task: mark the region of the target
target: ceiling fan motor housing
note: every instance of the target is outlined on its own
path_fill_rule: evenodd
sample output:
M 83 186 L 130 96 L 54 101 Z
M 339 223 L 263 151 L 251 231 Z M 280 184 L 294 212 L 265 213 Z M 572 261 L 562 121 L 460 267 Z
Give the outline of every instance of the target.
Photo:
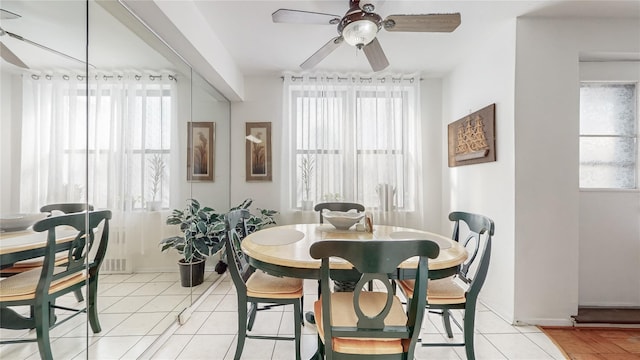
M 365 12 L 358 8 L 356 9 L 350 9 L 342 19 L 338 25 L 338 33 L 343 36 L 346 42 L 360 49 L 371 42 L 375 37 L 377 33 L 381 28 L 383 23 L 382 19 L 378 14 L 370 12 Z

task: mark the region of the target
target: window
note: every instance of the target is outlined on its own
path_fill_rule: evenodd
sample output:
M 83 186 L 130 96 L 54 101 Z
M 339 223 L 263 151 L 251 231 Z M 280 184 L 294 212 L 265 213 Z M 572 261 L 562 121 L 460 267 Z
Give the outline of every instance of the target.
M 296 165 L 291 174 L 291 207 L 300 208 L 304 199 L 317 203 L 324 201 L 353 201 L 361 203 L 370 209 L 412 211 L 416 208 L 417 188 L 417 167 L 419 127 L 419 87 L 416 81 L 406 79 L 324 76 L 320 76 L 302 77 L 303 85 L 294 79 L 287 88 L 289 122 L 290 120 L 292 163 Z
M 580 188 L 630 189 L 637 189 L 638 170 L 637 165 L 638 154 L 637 139 L 638 135 L 637 94 L 637 83 L 618 83 L 582 82 L 580 90 Z
M 172 75 L 95 75 L 87 85 L 84 75 L 71 76 L 53 74 L 45 77 L 24 77 L 23 84 L 25 94 L 23 108 L 24 116 L 22 132 L 21 204 L 29 211 L 37 210 L 42 203 L 82 201 L 86 199 L 96 207 L 125 210 L 142 209 L 151 201 L 160 201 L 162 207 L 169 207 L 170 183 L 168 165 L 171 152 L 171 129 L 175 122 L 176 80 Z M 154 165 L 159 165 L 159 171 L 154 174 Z M 85 187 L 85 174 L 88 174 L 88 182 Z

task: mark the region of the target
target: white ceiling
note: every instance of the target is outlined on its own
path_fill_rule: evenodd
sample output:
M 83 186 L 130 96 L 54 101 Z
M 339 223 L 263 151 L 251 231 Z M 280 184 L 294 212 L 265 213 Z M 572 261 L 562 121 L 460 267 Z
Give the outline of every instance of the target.
M 578 1 L 574 0 L 518 1 L 455 1 L 451 0 L 425 1 L 385 0 L 370 2 L 377 6 L 375 11 L 383 17 L 394 14 L 461 13 L 462 23 L 453 33 L 405 33 L 380 31 L 378 38 L 390 62 L 389 72 L 421 72 L 423 76 L 441 76 L 462 61 L 473 56 L 474 44 L 491 35 L 494 30 L 520 16 L 591 17 L 640 18 L 640 0 L 616 1 Z M 279 8 L 284 8 L 343 15 L 348 6 L 348 0 L 244 1 L 199 0 L 193 2 L 211 28 L 202 31 L 218 37 L 244 75 L 260 75 L 300 70 L 299 65 L 337 33 L 334 25 L 274 24 L 270 15 Z M 79 58 L 84 58 L 84 14 L 78 1 L 48 1 L 2 0 L 0 7 L 19 13 L 23 18 L 1 21 L 2 27 L 32 40 Z M 170 63 L 102 9 L 94 6 L 90 12 L 89 57 L 91 63 L 101 69 L 151 68 L 158 69 L 171 67 Z M 371 72 L 364 53 L 344 44 L 320 63 L 315 70 L 346 72 L 350 71 Z M 23 50 L 26 64 L 35 67 L 73 67 L 78 65 L 21 43 L 4 35 L 1 40 L 21 56 Z
M 491 34 L 494 29 L 519 16 L 547 16 L 640 18 L 640 1 L 523 1 L 425 1 L 385 0 L 387 1 L 369 1 L 376 6 L 375 12 L 384 17 L 395 14 L 461 13 L 462 23 L 453 33 L 408 33 L 380 31 L 378 37 L 390 63 L 387 72 L 421 72 L 423 76 L 441 76 L 477 51 L 473 45 Z M 244 75 L 255 75 L 300 70 L 299 65 L 329 40 L 337 35 L 336 27 L 332 25 L 285 24 L 272 22 L 271 14 L 280 8 L 326 13 L 342 16 L 348 8 L 348 0 L 333 1 L 323 0 L 307 0 L 303 1 L 195 1 L 196 5 L 213 31 L 220 39 Z M 322 61 L 315 69 L 326 71 L 350 71 L 371 72 L 370 67 L 363 53 L 348 45 L 344 44 Z

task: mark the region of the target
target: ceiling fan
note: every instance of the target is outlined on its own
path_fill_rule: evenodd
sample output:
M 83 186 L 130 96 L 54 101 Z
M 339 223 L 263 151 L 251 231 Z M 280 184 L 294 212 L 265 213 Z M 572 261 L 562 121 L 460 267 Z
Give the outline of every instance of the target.
M 397 32 L 452 32 L 461 24 L 461 18 L 459 13 L 445 14 L 399 15 L 391 15 L 383 20 L 381 16 L 374 12 L 375 6 L 369 3 L 360 5 L 360 0 L 349 0 L 349 9 L 343 17 L 336 15 L 298 10 L 284 9 L 279 9 L 272 14 L 273 23 L 292 23 L 315 24 L 337 25 L 338 36 L 333 38 L 299 66 L 303 69 L 311 69 L 336 49 L 344 42 L 363 50 L 373 70 L 380 71 L 386 68 L 389 63 L 376 36 L 379 30 L 383 28 L 388 31 Z
M 10 32 L 0 27 L 0 37 L 7 36 L 56 54 L 71 60 L 85 64 L 86 62 L 64 53 L 30 40 L 12 32 Z M 21 68 L 29 69 L 29 67 L 12 51 L 0 40 L 0 57 L 6 61 Z M 21 15 L 20 15 L 4 9 L 0 9 L 0 19 L 5 20 L 21 18 Z M 94 67 L 90 63 L 89 66 Z

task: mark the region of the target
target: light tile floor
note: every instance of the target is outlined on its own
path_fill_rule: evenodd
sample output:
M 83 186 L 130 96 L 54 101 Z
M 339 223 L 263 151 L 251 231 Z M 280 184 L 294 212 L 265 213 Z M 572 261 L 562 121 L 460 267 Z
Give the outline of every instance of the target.
M 102 331 L 95 335 L 87 326 L 85 314 L 81 314 L 50 331 L 52 351 L 54 359 L 137 359 L 163 334 L 174 324 L 180 311 L 198 299 L 218 278 L 219 274 L 207 272 L 204 284 L 190 288 L 181 287 L 178 273 L 153 273 L 100 275 L 98 306 Z M 5 344 L 0 346 L 0 359 L 40 359 L 36 342 L 19 344 Z M 0 329 L 0 338 L 35 338 L 35 331 Z M 59 299 L 58 304 L 74 308 L 79 306 L 72 293 Z M 29 309 L 25 307 L 21 311 L 26 314 Z
M 235 351 L 237 330 L 237 302 L 234 287 L 226 273 L 220 280 L 197 304 L 191 317 L 185 325 L 176 327 L 174 331 L 145 354 L 144 358 L 157 359 L 233 359 Z M 513 326 L 508 323 L 480 304 L 476 316 L 476 359 L 529 359 L 534 360 L 565 359 L 559 349 L 536 326 Z M 293 306 L 285 306 L 259 312 L 252 333 L 267 335 L 293 335 Z M 247 339 L 241 359 L 272 360 L 295 359 L 293 341 L 282 341 Z M 466 359 L 463 347 L 424 347 L 418 346 L 415 359 Z M 421 339 L 435 341 L 445 341 L 439 316 L 430 313 L 422 326 Z M 317 349 L 315 325 L 306 324 L 302 330 L 302 359 L 309 359 Z M 313 280 L 305 280 L 305 311 L 311 310 L 317 295 L 317 282 Z M 460 342 L 461 334 L 459 330 L 453 339 Z
M 193 288 L 195 294 L 190 297 L 188 288 L 183 288 L 176 281 L 177 274 L 172 273 L 125 275 L 103 275 L 100 284 L 99 304 L 102 332 L 94 335 L 86 326 L 84 314 L 52 330 L 52 349 L 55 359 L 234 359 L 237 330 L 237 306 L 234 288 L 227 273 L 219 279 L 216 273 L 209 274 L 203 285 Z M 489 310 L 480 305 L 476 315 L 476 359 L 529 359 L 536 360 L 565 358 L 551 341 L 535 326 L 512 326 Z M 241 359 L 276 360 L 295 359 L 293 341 L 280 341 L 247 339 Z M 292 306 L 285 306 L 258 313 L 253 333 L 264 334 L 293 335 L 293 321 Z M 36 343 L 0 346 L 0 359 L 39 359 Z M 415 359 L 465 359 L 464 348 L 428 348 L 418 346 Z M 424 322 L 421 337 L 426 340 L 443 341 L 441 320 L 437 315 L 430 314 Z M 302 330 L 302 359 L 309 359 L 317 349 L 315 325 L 306 324 Z M 317 281 L 307 280 L 305 284 L 305 311 L 311 310 L 317 295 Z M 181 327 L 176 322 L 179 311 L 193 301 L 195 305 L 190 319 Z M 34 336 L 34 332 L 1 329 L 0 338 Z M 75 305 L 75 299 L 71 295 L 60 300 L 61 304 Z M 455 337 L 460 340 L 459 330 Z

